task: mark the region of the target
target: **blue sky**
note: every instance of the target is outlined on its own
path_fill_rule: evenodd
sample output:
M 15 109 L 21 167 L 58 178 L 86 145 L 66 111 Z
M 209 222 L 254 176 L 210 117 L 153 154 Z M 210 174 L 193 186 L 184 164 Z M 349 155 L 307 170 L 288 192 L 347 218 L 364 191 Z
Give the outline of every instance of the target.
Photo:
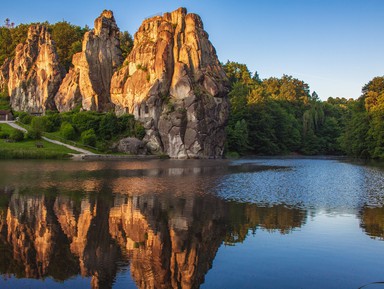
M 117 23 L 121 30 L 128 30 L 133 36 L 143 19 L 157 13 L 172 11 L 182 6 L 187 8 L 189 12 L 197 13 L 201 16 L 211 41 L 216 48 L 220 61 L 225 62 L 229 60 L 247 64 L 251 71 L 257 71 L 261 78 L 278 77 L 287 74 L 303 80 L 309 84 L 312 91 L 316 91 L 322 99 L 332 97 L 358 97 L 361 93 L 361 87 L 374 77 L 384 75 L 384 0 L 254 0 L 250 1 L 210 0 L 97 0 L 90 1 L 84 0 L 49 1 L 36 0 L 8 0 L 1 4 L 0 19 L 10 18 L 15 24 L 42 21 L 47 20 L 52 23 L 65 20 L 77 25 L 93 27 L 93 22 L 103 9 L 113 9 Z

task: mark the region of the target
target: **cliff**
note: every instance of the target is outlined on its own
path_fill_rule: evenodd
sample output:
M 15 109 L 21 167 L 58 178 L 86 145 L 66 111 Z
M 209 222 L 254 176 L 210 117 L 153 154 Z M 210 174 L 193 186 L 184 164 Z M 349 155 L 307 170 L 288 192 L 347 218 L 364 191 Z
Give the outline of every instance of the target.
M 59 63 L 55 45 L 51 38 L 51 36 L 46 27 L 42 25 L 33 25 L 29 27 L 27 40 L 16 47 L 15 56 L 13 60 L 9 63 L 8 78 L 8 92 L 10 96 L 12 108 L 17 111 L 25 111 L 33 113 L 43 113 L 46 109 L 55 110 L 54 97 L 60 85 L 63 75 L 63 69 Z M 6 72 L 1 74 L 6 76 Z
M 166 152 L 171 158 L 212 158 L 221 157 L 223 151 L 225 138 L 224 127 L 228 116 L 227 83 L 226 76 L 219 62 L 214 48 L 208 38 L 208 34 L 204 31 L 202 22 L 199 16 L 195 14 L 187 14 L 186 9 L 182 8 L 170 13 L 145 20 L 135 35 L 134 47 L 132 51 L 124 62 L 123 67 L 113 75 L 111 86 L 111 100 L 115 104 L 117 113 L 127 112 L 134 114 L 136 118 L 145 123 L 146 133 L 145 139 L 151 152 Z
M 73 66 L 63 80 L 63 70 L 58 61 L 55 45 L 47 29 L 41 25 L 34 25 L 30 27 L 27 41 L 17 46 L 15 58 L 10 62 L 5 62 L 0 71 L 0 90 L 8 81 L 8 90 L 11 97 L 11 105 L 14 110 L 35 113 L 43 113 L 47 110 L 69 111 L 79 106 L 83 109 L 104 112 L 115 110 L 117 114 L 128 113 L 134 114 L 136 119 L 143 123 L 146 130 L 145 142 L 150 152 L 167 154 L 172 158 L 221 158 L 224 149 L 225 135 L 225 126 L 229 112 L 229 104 L 227 96 L 228 84 L 226 75 L 218 60 L 215 50 L 209 40 L 199 16 L 195 14 L 187 14 L 186 9 L 181 8 L 173 12 L 145 20 L 135 35 L 133 50 L 123 62 L 120 46 L 119 31 L 112 12 L 105 10 L 95 21 L 94 30 L 85 33 L 82 45 L 82 51 L 74 55 L 72 61 Z
M 63 81 L 58 92 L 55 97 L 55 102 L 59 111 L 69 111 L 80 104 L 84 110 L 107 111 L 114 107 L 110 100 L 110 83 L 113 74 L 121 64 L 123 59 L 121 54 L 119 38 L 118 37 L 119 30 L 116 24 L 112 11 L 104 10 L 100 16 L 95 21 L 94 26 L 94 30 L 86 33 L 83 40 L 82 47 L 82 51 L 74 55 L 72 62 L 73 66 Z

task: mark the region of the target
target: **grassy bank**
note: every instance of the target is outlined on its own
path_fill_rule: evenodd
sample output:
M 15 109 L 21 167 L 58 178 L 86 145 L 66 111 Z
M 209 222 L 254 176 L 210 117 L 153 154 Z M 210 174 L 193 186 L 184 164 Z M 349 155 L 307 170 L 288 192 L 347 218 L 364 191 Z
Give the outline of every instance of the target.
M 58 145 L 47 142 L 43 140 L 31 140 L 24 138 L 24 140 L 19 142 L 10 142 L 6 139 L 0 139 L 0 159 L 65 159 L 70 157 L 70 153 L 77 153 L 63 146 Z M 11 134 L 15 129 L 6 124 L 0 124 L 0 131 L 5 132 Z M 42 145 L 42 147 L 38 147 L 37 144 Z

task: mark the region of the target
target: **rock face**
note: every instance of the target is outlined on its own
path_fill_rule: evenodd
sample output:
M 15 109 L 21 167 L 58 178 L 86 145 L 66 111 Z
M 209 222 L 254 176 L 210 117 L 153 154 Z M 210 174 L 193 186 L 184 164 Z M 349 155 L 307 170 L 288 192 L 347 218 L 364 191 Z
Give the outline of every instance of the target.
M 95 21 L 94 26 L 94 30 L 86 33 L 83 40 L 82 47 L 82 51 L 74 55 L 72 60 L 73 66 L 70 71 L 66 76 L 58 92 L 55 97 L 55 102 L 59 111 L 68 111 L 81 104 L 83 109 L 88 110 L 107 111 L 113 108 L 110 98 L 110 82 L 113 74 L 122 63 L 122 56 L 118 36 L 119 30 L 117 26 L 112 11 L 105 10 Z
M 54 97 L 59 87 L 63 77 L 63 69 L 59 64 L 55 46 L 50 34 L 45 26 L 41 25 L 33 25 L 29 27 L 27 39 L 25 43 L 20 44 L 16 47 L 15 58 L 9 63 L 8 88 L 8 92 L 10 96 L 12 108 L 17 111 L 26 111 L 32 113 L 43 113 L 46 109 L 55 110 Z
M 174 158 L 214 158 L 221 157 L 223 152 L 225 137 L 224 127 L 228 116 L 229 107 L 227 97 L 227 79 L 218 59 L 214 48 L 208 39 L 208 34 L 204 31 L 202 22 L 199 16 L 195 14 L 187 14 L 186 9 L 181 8 L 171 13 L 168 13 L 145 20 L 135 35 L 135 40 L 133 50 L 124 62 L 123 67 L 113 75 L 111 86 L 111 98 L 116 107 L 117 113 L 128 112 L 134 114 L 136 118 L 144 123 L 147 133 L 145 139 L 151 152 L 163 152 Z
M 129 137 L 127 138 L 122 139 L 117 143 L 116 147 L 116 151 L 136 155 L 145 155 L 147 154 L 147 150 L 144 142 L 136 138 Z
M 10 60 L 8 57 L 4 62 L 2 66 L 0 68 L 0 93 L 7 91 L 8 89 L 9 72 L 9 68 Z

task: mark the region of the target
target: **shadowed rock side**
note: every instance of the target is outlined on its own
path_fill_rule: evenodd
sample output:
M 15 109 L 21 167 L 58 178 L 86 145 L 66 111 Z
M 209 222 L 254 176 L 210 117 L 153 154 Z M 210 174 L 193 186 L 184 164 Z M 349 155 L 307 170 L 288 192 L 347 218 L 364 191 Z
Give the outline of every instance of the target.
M 0 93 L 6 91 L 8 91 L 9 70 L 10 60 L 8 57 L 4 62 L 2 66 L 0 68 Z
M 72 61 L 73 67 L 65 77 L 55 98 L 56 105 L 59 111 L 70 111 L 80 104 L 84 110 L 107 111 L 113 108 L 110 98 L 110 83 L 113 74 L 123 61 L 120 46 L 120 42 L 118 36 L 119 29 L 116 24 L 112 11 L 104 10 L 100 16 L 95 21 L 94 26 L 94 30 L 86 33 L 83 40 L 82 47 L 82 51 L 74 55 Z
M 204 31 L 202 22 L 199 16 L 195 14 L 187 14 L 186 9 L 181 8 L 171 13 L 168 13 L 145 20 L 135 35 L 133 50 L 124 62 L 123 67 L 113 75 L 111 86 L 111 98 L 116 107 L 117 113 L 128 112 L 144 123 L 147 133 L 145 139 L 151 152 L 163 152 L 174 158 L 217 158 L 222 156 L 225 138 L 224 127 L 228 116 L 227 79 L 218 59 L 214 48 L 208 39 L 208 34 Z
M 8 79 L 8 92 L 10 96 L 12 109 L 19 111 L 26 111 L 32 113 L 42 113 L 46 110 L 55 110 L 54 97 L 59 87 L 65 72 L 59 63 L 55 45 L 51 38 L 51 36 L 46 27 L 42 25 L 33 25 L 29 27 L 27 41 L 17 46 L 14 59 L 9 64 Z

